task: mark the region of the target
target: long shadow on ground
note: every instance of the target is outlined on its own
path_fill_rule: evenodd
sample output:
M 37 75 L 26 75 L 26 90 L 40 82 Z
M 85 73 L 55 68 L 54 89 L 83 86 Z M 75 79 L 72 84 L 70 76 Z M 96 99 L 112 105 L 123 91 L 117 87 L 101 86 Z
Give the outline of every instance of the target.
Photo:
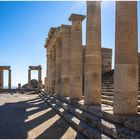
M 27 122 L 26 121 L 29 116 L 44 110 L 49 109 L 49 106 L 43 102 L 39 102 L 42 101 L 37 97 L 35 98 L 30 100 L 12 103 L 5 103 L 4 105 L 0 106 L 0 139 L 23 139 L 28 138 L 28 132 L 34 128 L 35 128 L 51 118 L 56 115 L 56 112 L 55 111 L 50 109 L 48 112 L 46 112 L 39 116 L 32 119 Z M 69 127 L 69 126 L 65 120 L 62 119 L 64 118 L 60 118 L 50 126 L 41 134 L 36 138 L 61 138 L 65 132 L 66 132 Z M 76 138 L 83 138 L 85 137 L 80 134 L 76 134 L 79 136 Z M 26 110 L 31 109 L 28 111 Z M 33 104 L 36 103 L 38 104 Z M 60 123 L 61 121 L 61 125 Z M 55 132 L 55 136 L 54 134 Z

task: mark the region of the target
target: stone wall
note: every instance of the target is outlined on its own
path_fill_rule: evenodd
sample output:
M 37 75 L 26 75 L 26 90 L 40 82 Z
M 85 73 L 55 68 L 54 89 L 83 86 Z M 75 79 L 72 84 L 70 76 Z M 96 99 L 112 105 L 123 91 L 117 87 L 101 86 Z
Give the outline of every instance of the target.
M 102 50 L 102 72 L 106 72 L 111 70 L 112 68 L 112 49 L 106 48 L 102 48 L 101 52 Z

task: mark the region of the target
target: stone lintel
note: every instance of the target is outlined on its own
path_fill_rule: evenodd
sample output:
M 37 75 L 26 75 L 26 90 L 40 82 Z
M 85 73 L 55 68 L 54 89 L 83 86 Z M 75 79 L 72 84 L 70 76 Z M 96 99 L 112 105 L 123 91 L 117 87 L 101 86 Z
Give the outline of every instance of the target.
M 37 70 L 41 69 L 41 65 L 37 66 L 29 66 L 29 69 L 32 70 Z
M 0 66 L 0 70 L 10 70 L 10 66 Z
M 84 20 L 86 16 L 84 15 L 75 14 L 71 14 L 70 18 L 69 16 L 69 21 L 78 21 L 76 20 L 83 21 Z

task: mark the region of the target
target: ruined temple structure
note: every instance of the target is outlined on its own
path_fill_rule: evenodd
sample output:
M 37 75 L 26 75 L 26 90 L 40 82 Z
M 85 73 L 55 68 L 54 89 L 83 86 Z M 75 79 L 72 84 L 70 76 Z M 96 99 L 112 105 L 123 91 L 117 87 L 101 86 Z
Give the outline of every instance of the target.
M 138 90 L 138 40 L 137 1 L 116 1 L 116 12 L 115 35 L 115 65 L 114 71 L 111 70 L 112 58 L 112 49 L 105 48 L 101 48 L 101 1 L 87 1 L 86 30 L 86 45 L 82 46 L 82 21 L 85 20 L 85 15 L 71 14 L 69 18 L 71 25 L 62 25 L 58 27 L 52 27 L 49 32 L 45 44 L 47 55 L 47 68 L 45 82 L 45 92 L 41 92 L 39 95 L 53 108 L 69 122 L 73 126 L 89 138 L 140 138 L 140 96 Z
M 32 85 L 31 82 L 31 71 L 33 70 L 38 71 L 38 87 L 36 88 L 41 89 L 42 87 L 42 70 L 41 65 L 37 66 L 29 66 L 28 75 L 28 89 L 32 89 L 34 87 L 30 86 Z
M 10 66 L 0 66 L 0 89 L 4 89 L 4 71 L 7 70 L 8 72 L 8 89 L 11 89 L 11 70 Z

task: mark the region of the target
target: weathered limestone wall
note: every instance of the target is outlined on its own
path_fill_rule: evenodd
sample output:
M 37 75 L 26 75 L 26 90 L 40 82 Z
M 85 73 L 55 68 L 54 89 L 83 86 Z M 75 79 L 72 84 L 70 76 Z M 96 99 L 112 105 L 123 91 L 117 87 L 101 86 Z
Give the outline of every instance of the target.
M 137 2 L 135 1 L 116 1 L 116 32 L 115 57 L 115 61 L 114 82 L 114 97 L 113 108 L 114 114 L 129 115 L 133 115 L 137 113 L 138 91 L 138 33 L 137 6 Z
M 101 50 L 102 64 L 102 73 L 105 72 L 110 71 L 112 68 L 112 49 L 106 48 L 102 48 Z

